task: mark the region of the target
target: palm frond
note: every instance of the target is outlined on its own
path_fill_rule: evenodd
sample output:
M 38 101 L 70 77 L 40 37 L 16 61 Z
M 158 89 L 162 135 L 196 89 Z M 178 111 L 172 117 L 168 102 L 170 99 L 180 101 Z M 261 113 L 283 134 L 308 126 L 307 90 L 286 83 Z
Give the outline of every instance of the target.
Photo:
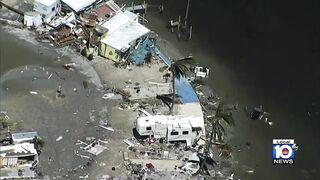
M 182 77 L 186 77 L 186 73 L 189 71 L 188 67 L 182 64 L 173 64 L 172 69 L 173 72 L 176 78 L 179 79 Z
M 216 121 L 215 126 L 216 133 L 221 134 L 225 134 L 225 130 L 221 123 L 218 121 L 220 120 Z
M 179 63 L 193 65 L 195 62 L 192 56 L 189 56 L 175 60 L 173 60 L 173 63 Z
M 181 58 L 183 59 L 173 60 L 173 64 L 172 62 L 170 69 L 174 74 L 177 79 L 180 79 L 182 77 L 186 77 L 186 73 L 190 70 L 189 67 L 190 66 L 193 64 L 194 64 L 194 60 L 193 57 L 189 56 L 190 57 Z
M 234 119 L 231 113 L 219 113 L 217 117 L 218 118 L 221 120 L 222 120 L 227 124 L 230 126 L 234 126 L 235 124 Z

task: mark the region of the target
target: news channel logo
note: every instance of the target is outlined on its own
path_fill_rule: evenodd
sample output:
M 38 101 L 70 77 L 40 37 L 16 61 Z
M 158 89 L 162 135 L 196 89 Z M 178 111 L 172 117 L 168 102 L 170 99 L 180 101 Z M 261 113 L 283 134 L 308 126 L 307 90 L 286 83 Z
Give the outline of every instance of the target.
M 295 152 L 296 151 L 298 150 L 298 146 L 299 145 L 295 144 L 294 139 L 273 139 L 273 164 L 294 164 L 294 160 Z

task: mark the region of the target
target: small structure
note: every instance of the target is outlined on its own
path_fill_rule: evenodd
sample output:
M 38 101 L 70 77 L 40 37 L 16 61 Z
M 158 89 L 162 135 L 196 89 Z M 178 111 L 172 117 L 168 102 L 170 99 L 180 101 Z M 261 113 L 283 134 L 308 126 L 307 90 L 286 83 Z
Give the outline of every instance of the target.
M 24 25 L 28 27 L 37 27 L 41 25 L 42 23 L 42 18 L 40 13 L 39 12 L 29 11 L 30 12 L 25 12 L 24 15 Z
M 137 118 L 135 123 L 135 127 L 140 136 L 151 136 L 157 139 L 163 138 L 170 142 L 181 141 L 185 141 L 189 147 L 197 138 L 205 134 L 205 129 L 204 124 L 203 117 L 199 116 L 190 116 L 186 117 L 180 116 L 153 115 L 152 115 L 142 110 L 141 111 L 145 115 Z
M 77 13 L 78 13 L 83 10 L 89 6 L 95 3 L 98 0 L 61 0 L 61 2 L 68 6 L 70 9 Z
M 60 4 L 58 0 L 34 0 L 34 3 L 33 10 L 41 14 L 44 22 L 49 23 L 55 16 L 58 12 L 60 8 Z
M 11 135 L 13 143 L 14 144 L 16 144 L 26 142 L 33 142 L 33 139 L 36 137 L 38 137 L 38 133 L 36 132 L 24 132 L 22 133 L 12 133 Z
M 128 11 L 123 12 L 121 11 L 113 17 L 108 21 L 100 25 L 108 31 L 101 37 L 101 41 L 99 49 L 99 54 L 102 56 L 114 61 L 120 61 L 124 55 L 129 49 L 135 45 L 137 40 L 143 36 L 150 32 L 150 30 L 138 22 L 138 16 L 135 14 Z

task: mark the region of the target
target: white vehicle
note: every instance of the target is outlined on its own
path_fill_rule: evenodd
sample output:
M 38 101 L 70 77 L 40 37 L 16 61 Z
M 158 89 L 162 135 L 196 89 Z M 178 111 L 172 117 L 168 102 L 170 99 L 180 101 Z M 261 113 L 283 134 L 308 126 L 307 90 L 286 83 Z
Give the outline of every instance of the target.
M 145 115 L 137 118 L 135 124 L 136 129 L 140 136 L 152 136 L 157 139 L 164 138 L 169 142 L 180 141 L 185 141 L 188 147 L 199 137 L 205 133 L 204 123 L 202 117 L 183 117 L 160 115 L 151 115 L 143 110 L 139 110 Z
M 195 77 L 198 77 L 205 78 L 209 76 L 209 69 L 205 67 L 196 66 L 195 68 L 194 66 L 194 71 Z

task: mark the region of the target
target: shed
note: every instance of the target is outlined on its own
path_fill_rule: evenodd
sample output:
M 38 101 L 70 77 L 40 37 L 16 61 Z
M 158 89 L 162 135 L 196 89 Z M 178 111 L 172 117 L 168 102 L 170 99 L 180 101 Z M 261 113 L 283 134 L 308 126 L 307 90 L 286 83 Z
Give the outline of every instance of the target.
M 44 21 L 48 23 L 52 20 L 57 13 L 58 13 L 60 5 L 58 0 L 34 0 L 33 9 L 35 11 L 41 14 L 43 18 Z
M 24 15 L 24 25 L 26 25 L 28 27 L 37 27 L 41 25 L 42 24 L 42 20 L 41 15 L 39 12 L 31 11 L 27 12 L 25 12 Z
M 62 0 L 60 1 L 64 3 L 68 6 L 74 11 L 78 13 L 79 11 L 83 10 L 87 7 L 91 5 L 97 1 L 98 0 Z

